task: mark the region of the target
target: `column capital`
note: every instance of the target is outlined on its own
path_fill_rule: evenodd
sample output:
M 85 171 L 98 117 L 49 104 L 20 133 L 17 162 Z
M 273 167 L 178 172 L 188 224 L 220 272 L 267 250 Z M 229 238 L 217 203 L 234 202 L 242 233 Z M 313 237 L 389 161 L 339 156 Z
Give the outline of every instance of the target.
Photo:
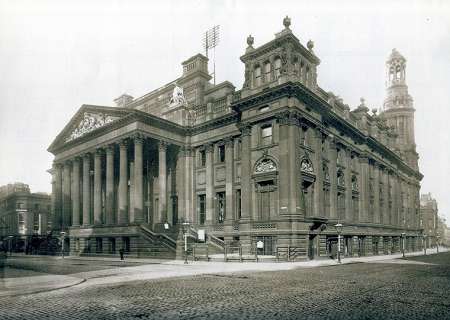
M 52 166 L 53 169 L 57 170 L 61 170 L 63 166 L 63 164 L 59 162 L 54 162 Z
M 193 147 L 189 146 L 181 146 L 179 150 L 179 155 L 180 157 L 187 156 L 191 156 L 194 149 Z
M 369 158 L 367 154 L 360 154 L 359 157 L 359 162 L 362 163 L 367 163 L 369 162 Z
M 225 147 L 233 147 L 234 145 L 234 139 L 231 137 L 227 137 L 229 138 L 226 138 L 223 140 L 225 145 L 227 146 Z
M 253 127 L 249 124 L 240 124 L 239 126 L 238 124 L 238 128 L 241 132 L 241 135 L 244 136 L 250 136 L 251 134 L 251 127 Z
M 80 156 L 77 156 L 73 158 L 72 161 L 73 164 L 79 164 L 82 159 Z
M 65 160 L 64 163 L 64 168 L 67 168 L 72 166 L 72 161 L 74 160 L 70 159 L 69 160 Z
M 133 139 L 135 144 L 138 143 L 142 144 L 142 142 L 143 144 L 146 137 L 142 134 L 140 133 L 136 133 L 131 136 L 132 140 Z
M 279 124 L 286 125 L 291 125 L 300 126 L 301 118 L 301 117 L 298 113 L 294 111 L 287 110 L 279 113 L 275 115 Z
M 169 143 L 163 140 L 159 140 L 158 143 L 158 150 L 161 151 L 166 151 L 168 144 Z
M 95 151 L 95 157 L 100 157 L 102 156 L 104 152 L 103 148 L 97 148 Z
M 129 140 L 126 138 L 119 141 L 119 146 L 121 149 L 125 148 L 125 149 L 127 148 L 129 144 Z
M 105 152 L 108 154 L 112 154 L 114 151 L 115 144 L 108 144 L 105 148 Z
M 87 152 L 82 155 L 83 159 L 90 159 L 91 157 L 91 153 L 89 152 Z
M 206 153 L 214 152 L 213 151 L 213 143 L 209 142 L 211 143 L 206 143 L 204 146 Z

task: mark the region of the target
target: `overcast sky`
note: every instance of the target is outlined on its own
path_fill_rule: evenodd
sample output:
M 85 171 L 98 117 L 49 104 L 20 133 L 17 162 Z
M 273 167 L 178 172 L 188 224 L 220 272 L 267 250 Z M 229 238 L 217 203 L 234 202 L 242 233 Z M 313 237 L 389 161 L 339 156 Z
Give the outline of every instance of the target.
M 425 176 L 422 182 L 422 193 L 431 192 L 438 201 L 440 212 L 450 222 L 450 197 L 448 193 L 450 178 L 449 98 L 450 80 L 450 4 L 445 1 L 394 1 L 380 1 L 362 6 L 360 1 L 191 1 L 0 1 L 0 185 L 20 180 L 30 185 L 33 191 L 51 191 L 50 175 L 45 171 L 51 167 L 53 156 L 45 150 L 82 104 L 111 105 L 114 98 L 125 92 L 138 97 L 180 76 L 181 62 L 201 51 L 201 34 L 214 25 L 220 24 L 221 40 L 216 52 L 217 81 L 229 80 L 240 90 L 243 82 L 243 66 L 239 59 L 246 47 L 246 36 L 253 34 L 256 47 L 274 38 L 274 34 L 282 29 L 282 19 L 286 14 L 292 18 L 291 29 L 304 45 L 311 38 L 315 44 L 315 51 L 321 61 L 318 72 L 318 82 L 321 87 L 340 96 L 353 108 L 358 105 L 360 97 L 365 97 L 369 108 L 381 107 L 385 94 L 385 61 L 392 49 L 397 48 L 407 59 L 407 82 L 414 101 L 417 149 L 420 155 L 420 170 Z

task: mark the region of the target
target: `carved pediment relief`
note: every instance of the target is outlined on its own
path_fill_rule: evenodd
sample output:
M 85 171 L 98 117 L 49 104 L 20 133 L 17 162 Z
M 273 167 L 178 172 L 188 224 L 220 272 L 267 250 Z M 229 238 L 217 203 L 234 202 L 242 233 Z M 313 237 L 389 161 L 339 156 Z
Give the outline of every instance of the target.
M 113 116 L 98 112 L 84 112 L 83 117 L 79 123 L 66 139 L 65 141 L 68 142 L 78 138 L 94 130 L 104 126 L 120 118 L 119 117 Z
M 277 167 L 275 163 L 275 162 L 268 158 L 263 158 L 255 167 L 255 173 L 264 173 L 277 171 Z

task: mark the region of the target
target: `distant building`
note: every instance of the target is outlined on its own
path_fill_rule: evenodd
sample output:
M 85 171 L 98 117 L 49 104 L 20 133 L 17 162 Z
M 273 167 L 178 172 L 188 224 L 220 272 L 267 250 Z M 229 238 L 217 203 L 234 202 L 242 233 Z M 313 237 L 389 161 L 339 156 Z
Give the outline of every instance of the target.
M 310 259 L 335 253 L 337 238 L 336 223 L 343 223 L 343 246 L 346 256 L 398 252 L 403 242 L 407 250 L 418 250 L 421 244 L 419 217 L 420 174 L 414 136 L 414 107 L 406 82 L 406 59 L 394 48 L 386 61 L 386 97 L 382 112 L 370 111 L 364 101 L 353 110 L 337 96 L 318 86 L 318 59 L 312 40 L 303 45 L 290 29 L 290 18 L 283 20 L 284 28 L 269 42 L 254 48 L 254 37 L 248 36 L 246 52 L 239 58 L 244 65 L 243 86 L 239 91 L 228 81 L 216 85 L 210 82 L 207 57 L 197 54 L 182 63 L 182 75 L 173 81 L 136 99 L 125 94 L 115 100 L 116 107 L 83 105 L 48 148 L 54 156 L 52 202 L 54 229 L 67 231 L 73 253 L 113 253 L 121 246 L 135 254 L 146 254 L 159 243 L 167 250 L 179 249 L 178 232 L 183 221 L 189 221 L 193 238 L 198 230 L 206 230 L 206 241 L 216 248 L 223 248 L 226 244 L 241 245 L 244 253 L 254 252 L 256 243 L 262 243 L 258 249 L 261 254 L 272 255 L 279 248 L 295 247 L 299 256 Z
M 425 240 L 428 247 L 433 247 L 436 245 L 437 237 L 439 234 L 439 229 L 440 219 L 438 215 L 438 205 L 436 200 L 432 196 L 430 192 L 426 194 L 422 194 L 420 200 L 421 224 L 422 229 L 423 227 L 423 235 L 425 235 Z M 441 237 L 444 230 L 441 230 Z
M 47 231 L 51 229 L 51 219 L 49 219 L 51 211 L 51 196 L 46 193 L 31 193 L 29 186 L 23 183 L 18 182 L 16 183 L 0 186 L 0 240 L 7 241 L 13 241 L 15 249 L 20 251 L 25 250 L 25 247 L 33 236 L 43 236 L 47 235 Z

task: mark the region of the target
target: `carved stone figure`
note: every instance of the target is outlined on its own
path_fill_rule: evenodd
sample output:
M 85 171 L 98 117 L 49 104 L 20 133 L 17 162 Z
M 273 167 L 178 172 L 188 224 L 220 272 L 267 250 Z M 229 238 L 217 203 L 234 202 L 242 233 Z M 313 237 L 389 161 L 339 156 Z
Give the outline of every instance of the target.
M 186 103 L 186 100 L 183 92 L 183 88 L 182 88 L 177 85 L 176 84 L 172 94 L 172 97 L 169 102 L 169 106 L 181 105 L 182 104 Z
M 76 139 L 84 135 L 113 121 L 117 119 L 117 117 L 115 117 L 101 113 L 93 113 L 85 112 L 81 121 L 78 126 L 74 129 L 70 135 L 66 140 L 66 142 Z
M 256 165 L 255 171 L 256 173 L 260 173 L 276 171 L 277 169 L 276 164 L 270 159 L 267 158 L 262 160 Z

